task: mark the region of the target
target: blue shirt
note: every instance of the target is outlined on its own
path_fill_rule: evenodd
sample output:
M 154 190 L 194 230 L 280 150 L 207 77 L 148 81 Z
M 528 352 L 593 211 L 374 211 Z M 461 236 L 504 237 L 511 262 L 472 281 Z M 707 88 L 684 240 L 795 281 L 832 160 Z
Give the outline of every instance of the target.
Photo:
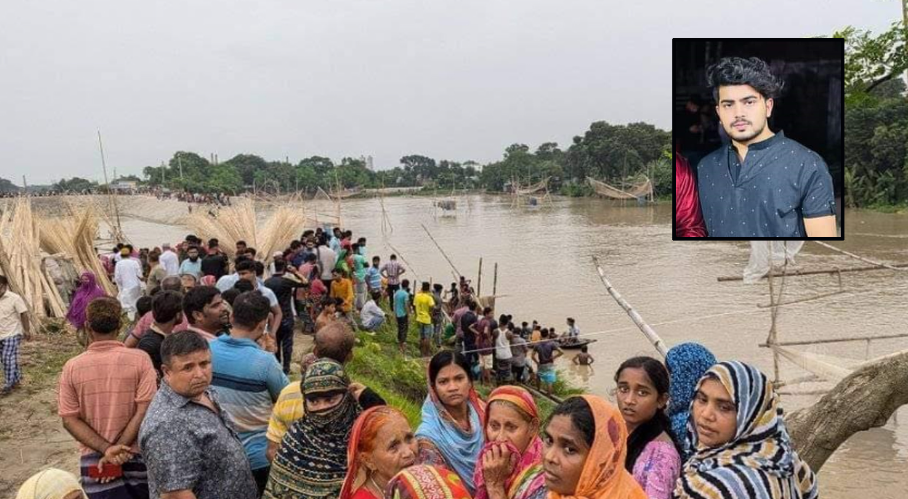
M 234 338 L 225 335 L 209 343 L 212 354 L 212 386 L 224 411 L 230 415 L 253 470 L 271 465 L 266 458 L 267 441 L 266 434 L 274 403 L 285 386 L 289 383 L 274 355 L 263 350 L 251 339 Z
M 740 162 L 734 145 L 724 146 L 706 156 L 698 165 L 698 191 L 703 217 L 710 237 L 777 237 L 798 238 L 807 236 L 802 219 L 835 215 L 835 203 L 832 179 L 826 164 L 819 155 L 787 137 L 781 131 L 769 139 L 750 145 L 744 161 Z
M 370 267 L 366 272 L 366 279 L 370 288 L 374 290 L 381 290 L 381 283 L 382 277 L 380 272 L 378 268 L 374 267 Z
M 409 293 L 405 289 L 401 288 L 395 292 L 394 297 L 394 308 L 396 317 L 404 317 L 408 315 L 409 303 Z
M 198 279 L 202 274 L 201 266 L 202 260 L 201 258 L 197 259 L 196 262 L 192 262 L 188 257 L 181 263 L 179 271 L 180 275 L 185 274 L 192 274 Z

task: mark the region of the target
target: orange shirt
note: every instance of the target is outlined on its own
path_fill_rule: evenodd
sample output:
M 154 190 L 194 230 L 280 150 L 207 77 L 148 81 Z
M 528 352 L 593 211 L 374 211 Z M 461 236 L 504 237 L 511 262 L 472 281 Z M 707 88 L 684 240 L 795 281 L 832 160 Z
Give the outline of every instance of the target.
M 353 286 L 351 280 L 347 278 L 338 278 L 340 279 L 333 280 L 331 284 L 331 297 L 340 298 L 345 302 L 341 305 L 341 310 L 346 313 L 351 311 L 354 298 Z
M 64 365 L 59 384 L 58 411 L 59 416 L 78 416 L 108 442 L 115 442 L 135 413 L 137 403 L 150 403 L 157 389 L 157 378 L 149 355 L 141 350 L 127 348 L 120 341 L 99 341 L 91 343 L 86 352 L 71 359 Z M 83 456 L 97 451 L 80 444 Z M 133 450 L 138 453 L 138 445 L 134 442 Z

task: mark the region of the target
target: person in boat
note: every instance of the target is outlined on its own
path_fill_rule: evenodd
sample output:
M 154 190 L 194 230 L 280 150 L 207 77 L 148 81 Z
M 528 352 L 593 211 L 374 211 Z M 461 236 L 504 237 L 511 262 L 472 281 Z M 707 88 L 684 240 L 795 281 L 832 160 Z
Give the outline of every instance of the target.
M 665 362 L 670 375 L 670 394 L 668 412 L 672 427 L 672 433 L 679 445 L 682 461 L 686 461 L 693 453 L 687 433 L 687 425 L 689 418 L 689 410 L 700 379 L 717 361 L 714 355 L 705 347 L 697 343 L 689 342 L 674 346 L 667 352 Z
M 629 432 L 625 466 L 650 499 L 670 499 L 680 472 L 681 460 L 671 428 L 671 423 L 665 411 L 669 398 L 670 379 L 666 367 L 659 361 L 651 357 L 642 356 L 630 358 L 621 364 L 615 375 L 617 403 Z
M 475 468 L 473 478 L 476 489 L 473 499 L 544 499 L 547 493 L 542 465 L 543 444 L 539 437 L 540 419 L 537 406 L 531 394 L 525 389 L 514 386 L 502 386 L 492 391 L 489 397 L 484 427 L 486 443 Z
M 364 411 L 354 424 L 347 449 L 348 468 L 339 499 L 383 499 L 385 490 L 392 477 L 404 469 L 415 464 L 418 450 L 416 438 L 404 414 L 397 409 L 387 406 L 377 406 Z
M 568 328 L 566 332 L 561 335 L 561 341 L 562 345 L 569 345 L 574 344 L 580 341 L 579 339 L 580 331 L 578 327 L 576 326 L 575 319 L 569 317 L 566 321 Z
M 484 445 L 484 436 L 482 424 L 485 418 L 485 403 L 478 397 L 473 385 L 473 374 L 467 360 L 461 353 L 443 349 L 431 358 L 428 368 L 428 394 L 422 406 L 421 423 L 416 432 L 419 449 L 418 463 L 442 466 L 455 472 L 472 495 L 475 490 L 473 471 Z
M 707 233 L 701 212 L 696 182 L 692 169 L 687 160 L 676 152 L 675 159 L 675 217 L 673 230 L 674 236 L 683 238 L 694 237 L 706 237 Z
M 710 368 L 699 382 L 691 409 L 688 430 L 695 453 L 684 465 L 681 476 L 676 485 L 674 497 L 681 499 L 738 499 L 742 497 L 765 499 L 814 499 L 818 497 L 818 486 L 815 474 L 794 450 L 784 422 L 778 396 L 766 375 L 754 367 L 744 363 L 734 361 L 719 363 Z
M 627 450 L 627 427 L 618 409 L 602 398 L 590 395 L 570 397 L 555 408 L 542 434 L 544 475 L 549 499 L 575 498 L 596 499 L 646 499 L 646 494 L 624 466 Z
M 450 499 L 471 499 L 471 495 L 466 488 L 459 475 L 443 467 L 427 465 L 416 465 L 399 472 L 388 485 L 384 497 L 392 499 L 433 499 L 437 498 Z

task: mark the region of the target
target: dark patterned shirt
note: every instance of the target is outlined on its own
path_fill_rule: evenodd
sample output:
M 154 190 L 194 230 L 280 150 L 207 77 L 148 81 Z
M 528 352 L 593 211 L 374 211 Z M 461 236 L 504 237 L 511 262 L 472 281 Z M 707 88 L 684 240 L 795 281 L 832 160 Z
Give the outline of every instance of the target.
M 734 145 L 724 146 L 706 156 L 698 165 L 698 187 L 702 214 L 710 237 L 785 237 L 794 238 L 807 237 L 802 219 L 835 215 L 835 205 L 832 178 L 824 161 L 818 154 L 788 138 L 781 131 L 769 139 L 750 145 L 744 161 L 740 162 Z
M 226 414 L 222 411 L 214 393 L 209 388 L 206 392 L 218 412 L 182 396 L 173 391 L 166 382 L 162 382 L 160 388 L 154 398 L 141 425 L 139 436 L 139 445 L 148 470 L 149 491 L 152 499 L 158 499 L 163 493 L 186 489 L 192 490 L 197 499 L 256 499 L 257 489 L 244 449 Z

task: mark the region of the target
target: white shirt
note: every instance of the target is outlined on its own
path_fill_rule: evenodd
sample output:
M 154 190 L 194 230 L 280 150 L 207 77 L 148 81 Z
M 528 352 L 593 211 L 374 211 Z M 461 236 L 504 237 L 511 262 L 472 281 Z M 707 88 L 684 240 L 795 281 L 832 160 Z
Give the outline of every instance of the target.
M 21 319 L 21 314 L 28 310 L 21 296 L 11 291 L 7 290 L 5 294 L 0 299 L 0 341 L 23 333 Z
M 179 275 L 179 270 L 180 266 L 178 256 L 172 251 L 168 249 L 161 254 L 159 261 L 162 266 L 165 270 L 168 276 L 175 276 Z
M 385 312 L 378 306 L 374 300 L 369 300 L 363 307 L 360 313 L 362 322 L 365 324 L 371 321 L 376 317 L 385 317 Z
M 317 250 L 318 261 L 321 268 L 321 279 L 326 280 L 332 279 L 332 271 L 335 266 L 337 258 L 336 252 L 326 246 L 320 246 Z
M 116 264 L 114 278 L 116 284 L 121 291 L 142 286 L 141 280 L 142 272 L 140 264 L 137 260 L 130 258 L 125 258 Z
M 508 360 L 513 357 L 510 346 L 510 342 L 507 338 L 508 328 L 497 328 L 498 335 L 495 339 L 495 343 L 496 355 L 498 359 Z

